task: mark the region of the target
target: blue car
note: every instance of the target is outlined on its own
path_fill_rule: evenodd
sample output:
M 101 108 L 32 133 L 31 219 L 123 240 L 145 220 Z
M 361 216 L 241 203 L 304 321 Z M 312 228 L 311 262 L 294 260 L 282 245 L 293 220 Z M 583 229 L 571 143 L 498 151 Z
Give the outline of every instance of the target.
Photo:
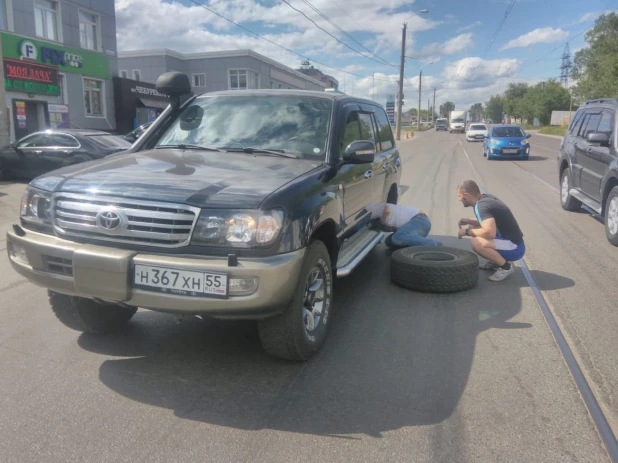
M 488 160 L 497 159 L 515 159 L 528 160 L 530 153 L 529 139 L 531 135 L 526 133 L 520 126 L 514 125 L 497 125 L 490 128 L 488 134 L 483 143 L 483 154 Z

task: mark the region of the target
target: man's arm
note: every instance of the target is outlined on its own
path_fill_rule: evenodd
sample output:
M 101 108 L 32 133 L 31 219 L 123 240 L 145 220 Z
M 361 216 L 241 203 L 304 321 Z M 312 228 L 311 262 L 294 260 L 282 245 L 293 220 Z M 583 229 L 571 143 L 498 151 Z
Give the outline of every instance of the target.
M 463 218 L 459 220 L 458 225 L 460 228 L 464 225 L 469 225 L 474 228 L 478 228 L 481 226 L 478 220 L 474 219 Z
M 495 239 L 497 233 L 497 229 L 495 219 L 491 217 L 484 220 L 480 223 L 478 228 L 468 228 L 467 236 L 473 237 L 477 237 L 489 239 Z

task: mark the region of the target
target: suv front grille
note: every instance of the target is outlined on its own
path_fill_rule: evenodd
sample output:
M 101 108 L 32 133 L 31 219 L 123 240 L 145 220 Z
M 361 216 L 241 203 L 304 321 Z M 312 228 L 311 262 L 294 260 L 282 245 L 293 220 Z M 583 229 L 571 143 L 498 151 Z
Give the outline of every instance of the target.
M 111 197 L 56 193 L 53 199 L 53 217 L 55 228 L 60 234 L 109 241 L 167 247 L 180 247 L 188 244 L 195 224 L 199 215 L 199 209 L 190 206 L 168 203 L 125 199 Z

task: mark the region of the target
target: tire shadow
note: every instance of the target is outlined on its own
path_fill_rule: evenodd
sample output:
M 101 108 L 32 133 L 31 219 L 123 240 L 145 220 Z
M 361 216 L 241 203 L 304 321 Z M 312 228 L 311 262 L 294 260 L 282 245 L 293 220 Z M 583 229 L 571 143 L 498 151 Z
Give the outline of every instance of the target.
M 389 249 L 380 244 L 350 276 L 337 281 L 329 336 L 322 350 L 309 363 L 293 363 L 272 359 L 262 351 L 253 321 L 186 320 L 177 325 L 169 315 L 141 310 L 124 332 L 109 336 L 81 335 L 77 343 L 86 350 L 113 357 L 103 360 L 99 370 L 99 379 L 107 387 L 130 400 L 170 409 L 179 418 L 245 430 L 269 429 L 319 435 L 362 434 L 379 437 L 385 432 L 407 426 L 420 426 L 442 422 L 454 412 L 469 378 L 478 334 L 490 329 L 527 329 L 531 324 L 509 321 L 521 311 L 520 289 L 528 284 L 519 270 L 503 283 L 492 284 L 482 275 L 477 286 L 463 293 L 443 294 L 425 294 L 406 290 L 391 283 Z M 538 282 L 555 289 L 574 285 L 573 281 L 546 273 Z M 437 236 L 445 245 L 469 250 L 469 243 L 455 238 Z

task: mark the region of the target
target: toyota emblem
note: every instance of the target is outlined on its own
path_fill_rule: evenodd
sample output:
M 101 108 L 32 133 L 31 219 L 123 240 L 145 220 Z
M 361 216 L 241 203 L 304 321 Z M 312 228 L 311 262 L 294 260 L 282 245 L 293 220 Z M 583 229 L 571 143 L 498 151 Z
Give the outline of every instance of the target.
M 104 229 L 109 231 L 117 229 L 121 225 L 122 221 L 122 217 L 116 212 L 112 210 L 106 210 L 98 213 L 96 217 L 96 222 L 98 226 Z

